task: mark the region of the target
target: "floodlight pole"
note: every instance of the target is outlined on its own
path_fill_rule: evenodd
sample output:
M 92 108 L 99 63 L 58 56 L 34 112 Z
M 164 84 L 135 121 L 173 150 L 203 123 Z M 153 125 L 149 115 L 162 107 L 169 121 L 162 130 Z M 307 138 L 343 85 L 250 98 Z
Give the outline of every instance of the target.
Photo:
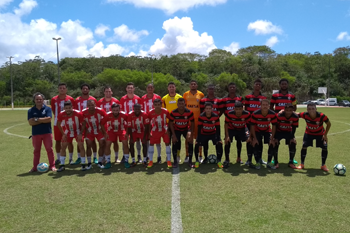
M 12 71 L 12 58 L 15 58 L 11 56 L 6 58 L 9 58 L 10 62 L 10 71 L 11 87 L 11 102 L 12 110 L 14 110 L 13 95 L 13 86 Z
M 56 41 L 57 55 L 57 61 L 58 75 L 58 83 L 60 83 L 60 78 L 59 63 L 59 54 L 58 45 L 58 41 L 62 39 L 59 37 L 57 38 L 51 38 Z

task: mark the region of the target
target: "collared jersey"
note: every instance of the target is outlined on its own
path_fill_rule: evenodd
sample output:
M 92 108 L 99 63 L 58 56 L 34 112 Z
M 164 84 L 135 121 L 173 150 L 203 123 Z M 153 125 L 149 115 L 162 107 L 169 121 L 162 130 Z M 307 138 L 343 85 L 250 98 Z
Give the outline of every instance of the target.
M 186 108 L 185 107 L 184 113 L 180 114 L 180 113 L 178 109 L 173 110 L 170 114 L 169 119 L 172 123 L 173 121 L 174 129 L 177 131 L 186 131 L 189 129 L 191 120 L 192 121 L 194 121 L 194 115 L 192 111 Z
M 323 123 L 327 123 L 329 121 L 328 117 L 324 114 L 320 112 L 316 112 L 316 118 L 314 119 L 311 118 L 308 112 L 301 112 L 300 114 L 299 112 L 299 117 L 305 119 L 306 123 L 306 128 L 305 133 L 308 134 L 313 135 L 317 135 L 319 136 L 324 135 L 325 129 L 324 131 Z
M 121 111 L 120 111 L 117 117 L 114 116 L 112 112 L 107 113 L 105 117 L 102 119 L 101 124 L 107 126 L 107 130 L 108 132 L 119 133 L 124 133 L 126 129 L 127 125 L 127 119 L 128 117 L 126 113 Z
M 160 99 L 161 101 L 161 97 L 159 95 L 155 94 L 154 93 L 152 98 L 148 98 L 146 93 L 146 95 L 145 95 L 141 97 L 143 104 L 143 111 L 147 113 L 154 108 L 153 103 L 155 99 Z
M 112 97 L 110 101 L 106 101 L 106 99 L 104 98 L 100 99 L 97 104 L 96 106 L 102 109 L 107 113 L 111 111 L 112 110 L 112 106 L 114 102 L 115 103 L 119 105 L 120 105 L 119 99 L 118 101 L 116 98 Z
M 38 118 L 51 117 L 52 119 L 52 109 L 49 107 L 45 105 L 44 104 L 40 110 L 35 107 L 37 106 L 34 106 L 28 110 L 28 120 L 32 118 Z M 52 129 L 51 122 L 47 123 L 44 123 L 32 126 L 32 133 L 33 137 L 35 135 L 50 134 L 52 133 Z
M 76 137 L 81 133 L 81 126 L 83 121 L 83 117 L 82 113 L 75 109 L 74 109 L 72 114 L 71 116 L 67 115 L 66 111 L 65 110 L 59 113 L 58 118 L 57 116 L 58 122 L 61 122 L 61 126 L 64 132 L 67 136 L 71 138 Z
M 245 128 L 247 123 L 249 123 L 250 119 L 250 115 L 251 115 L 248 111 L 244 110 L 243 109 L 242 115 L 238 117 L 236 114 L 235 110 L 233 110 L 225 114 L 225 122 L 228 123 L 228 128 L 232 130 L 236 129 L 239 130 L 243 129 Z
M 163 132 L 167 130 L 168 129 L 167 124 L 167 120 L 169 117 L 169 113 L 167 109 L 162 108 L 160 114 L 155 113 L 155 109 L 153 109 L 148 113 L 148 117 L 150 122 L 151 131 L 156 132 Z
M 296 99 L 294 94 L 290 92 L 289 92 L 286 94 L 285 95 L 281 93 L 281 91 L 278 92 L 272 95 L 271 102 L 271 104 L 275 104 L 275 112 L 279 112 L 280 110 L 284 109 L 284 108 L 287 103 L 292 103 L 290 104 L 296 105 Z
M 75 102 L 74 98 L 68 95 L 63 99 L 60 99 L 58 95 L 51 99 L 51 108 L 53 113 L 55 117 L 54 124 L 55 127 L 57 123 L 57 117 L 60 112 L 64 110 L 64 102 L 69 101 L 71 101 L 73 107 L 74 105 L 75 107 Z
M 299 123 L 299 119 L 298 115 L 293 112 L 291 116 L 288 118 L 286 118 L 285 113 L 284 111 L 283 113 L 281 113 L 277 114 L 277 126 L 276 128 L 278 132 L 292 132 L 292 127 L 298 127 Z
M 277 118 L 275 112 L 269 109 L 267 114 L 266 116 L 262 115 L 262 110 L 258 110 L 254 112 L 253 113 L 251 119 L 251 123 L 255 125 L 255 131 L 258 132 L 271 132 L 270 124 L 275 125 L 277 124 Z
M 200 109 L 200 101 L 203 97 L 204 99 L 204 94 L 201 92 L 197 90 L 196 94 L 192 94 L 191 91 L 188 91 L 184 93 L 183 98 L 185 99 L 186 107 L 187 108 L 193 112 L 195 119 L 196 122 L 197 120 L 197 119 L 201 112 Z
M 253 92 L 247 95 L 246 95 L 243 101 L 245 106 L 245 110 L 250 111 L 248 112 L 253 113 L 255 111 L 260 109 L 261 107 L 261 100 L 266 99 L 266 97 L 260 93 L 259 94 L 258 96 L 255 96 Z
M 128 128 L 132 128 L 132 132 L 139 133 L 143 133 L 145 130 L 145 126 L 149 124 L 148 114 L 143 111 L 142 110 L 138 117 L 136 115 L 134 111 L 133 111 L 128 114 Z
M 89 110 L 88 108 L 83 110 L 82 112 L 84 120 L 85 120 L 86 124 L 87 133 L 96 135 L 99 134 L 99 133 L 101 129 L 101 123 L 102 119 L 106 116 L 106 112 L 102 109 L 98 107 L 95 107 L 95 111 L 94 114 L 90 114 Z
M 134 95 L 132 99 L 128 99 L 130 98 L 126 95 L 120 99 L 121 109 L 123 111 L 127 113 L 133 111 L 133 106 L 137 103 L 141 105 L 141 109 L 143 109 L 143 104 L 142 100 L 139 96 L 135 95 Z
M 87 104 L 88 100 L 94 100 L 94 101 L 97 107 L 97 101 L 94 97 L 90 96 L 86 99 L 85 99 L 80 96 L 75 99 L 75 104 L 74 109 L 78 110 L 80 112 L 86 108 L 87 108 Z
M 234 110 L 235 104 L 237 101 L 242 102 L 243 100 L 241 96 L 235 96 L 234 98 L 230 98 L 229 95 L 226 96 L 221 99 L 223 110 L 224 108 L 224 113 L 226 113 L 230 111 Z
M 203 135 L 209 135 L 216 134 L 216 126 L 220 126 L 220 124 L 219 115 L 212 113 L 210 117 L 209 118 L 207 117 L 205 112 L 201 113 L 198 119 L 198 126 L 202 126 L 201 128 L 201 132 L 199 132 Z
M 162 99 L 162 107 L 166 109 L 170 112 L 177 108 L 178 106 L 177 107 L 177 102 L 179 98 L 182 98 L 182 96 L 176 93 L 175 96 L 171 97 L 169 94 L 165 95 Z
M 213 112 L 219 115 L 220 117 L 220 113 L 222 109 L 222 102 L 220 98 L 216 97 L 213 98 L 215 99 L 211 99 L 207 97 L 209 96 L 202 98 L 200 101 L 200 111 L 203 112 L 205 108 L 205 104 L 208 103 L 212 103 L 213 105 Z

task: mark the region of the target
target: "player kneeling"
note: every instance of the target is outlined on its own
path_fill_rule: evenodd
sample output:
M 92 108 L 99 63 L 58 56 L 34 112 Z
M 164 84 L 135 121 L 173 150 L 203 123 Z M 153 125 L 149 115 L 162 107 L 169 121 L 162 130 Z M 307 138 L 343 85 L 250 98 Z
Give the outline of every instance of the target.
M 65 170 L 66 149 L 70 144 L 71 146 L 74 138 L 75 138 L 79 148 L 81 157 L 82 166 L 81 170 L 86 170 L 85 165 L 85 156 L 84 143 L 81 129 L 82 127 L 83 117 L 81 113 L 73 109 L 72 103 L 69 100 L 64 103 L 64 109 L 58 116 L 57 126 L 60 131 L 62 135 L 61 146 L 61 152 L 60 161 L 61 165 L 57 171 L 61 172 Z
M 170 140 L 168 130 L 167 122 L 167 118 L 169 118 L 169 113 L 166 109 L 162 108 L 162 104 L 160 99 L 155 99 L 153 103 L 154 107 L 148 114 L 148 118 L 150 122 L 150 128 L 149 132 L 150 144 L 148 152 L 149 158 L 148 168 L 152 168 L 153 164 L 154 144 L 160 144 L 161 142 L 161 138 L 163 138 L 164 144 L 165 142 L 166 148 L 167 164 L 169 168 L 172 167 L 171 158 Z
M 307 106 L 307 112 L 302 112 L 298 114 L 300 118 L 305 119 L 306 123 L 306 128 L 305 133 L 303 139 L 303 146 L 301 152 L 301 164 L 296 169 L 304 169 L 304 164 L 307 152 L 307 147 L 313 147 L 313 140 L 316 140 L 316 146 L 322 149 L 321 155 L 322 161 L 321 169 L 325 171 L 329 171 L 325 164 L 328 154 L 328 140 L 327 135 L 331 127 L 331 123 L 326 115 L 320 112 L 317 112 L 316 104 L 310 102 Z M 322 123 L 326 123 L 326 128 L 325 130 Z
M 137 103 L 133 106 L 134 110 L 129 113 L 128 116 L 128 131 L 129 137 L 130 153 L 133 160 L 133 161 L 132 165 L 136 165 L 135 160 L 135 151 L 134 146 L 135 142 L 141 142 L 142 144 L 143 158 L 144 158 L 143 163 L 146 167 L 147 165 L 148 151 L 147 134 L 149 125 L 149 121 L 147 113 L 141 110 L 141 105 Z M 139 157 L 138 160 L 140 159 Z
M 230 111 L 225 114 L 225 145 L 224 149 L 225 153 L 225 160 L 223 166 L 225 168 L 227 168 L 229 164 L 229 156 L 231 145 L 234 137 L 237 143 L 237 144 L 243 142 L 247 142 L 246 147 L 247 145 L 248 161 L 250 165 L 251 163 L 253 151 L 253 148 L 250 143 L 249 131 L 247 127 L 247 123 L 249 122 L 250 118 L 250 112 L 243 110 L 243 104 L 240 102 L 236 102 L 234 110 Z M 237 162 L 241 164 L 241 159 L 238 154 L 237 158 Z
M 280 141 L 285 138 L 285 144 L 289 146 L 289 161 L 288 166 L 294 169 L 296 168 L 294 160 L 295 155 L 296 151 L 296 145 L 295 132 L 299 122 L 299 118 L 297 114 L 293 112 L 294 108 L 295 107 L 291 104 L 289 103 L 285 105 L 285 108 L 283 112 L 277 114 L 277 120 L 276 131 L 274 137 L 276 144 L 274 150 L 274 164 L 277 169 L 279 167 L 278 158 L 278 153 Z
M 204 112 L 199 115 L 198 122 L 198 135 L 196 140 L 195 151 L 195 156 L 196 160 L 194 168 L 199 168 L 199 159 L 198 155 L 199 151 L 199 146 L 203 146 L 205 158 L 208 154 L 208 143 L 210 139 L 216 147 L 216 151 L 218 163 L 218 167 L 220 168 L 224 167 L 220 161 L 222 156 L 223 150 L 222 142 L 220 138 L 220 122 L 219 115 L 213 113 L 213 103 L 206 103 L 205 105 Z M 192 164 L 191 157 L 190 159 L 190 165 Z
M 120 111 L 120 105 L 113 102 L 112 107 L 112 111 L 107 114 L 103 119 L 101 123 L 101 128 L 103 133 L 106 140 L 106 144 L 104 152 L 106 156 L 106 164 L 101 166 L 101 168 L 106 169 L 111 168 L 111 147 L 112 143 L 117 144 L 119 138 L 119 142 L 122 142 L 123 146 L 124 154 L 124 164 L 127 169 L 131 166 L 128 162 L 129 156 L 129 151 L 127 143 L 127 137 L 125 128 L 127 127 L 127 116 L 124 112 Z M 135 161 L 133 157 L 133 164 L 135 164 Z M 107 133 L 105 128 L 107 126 Z

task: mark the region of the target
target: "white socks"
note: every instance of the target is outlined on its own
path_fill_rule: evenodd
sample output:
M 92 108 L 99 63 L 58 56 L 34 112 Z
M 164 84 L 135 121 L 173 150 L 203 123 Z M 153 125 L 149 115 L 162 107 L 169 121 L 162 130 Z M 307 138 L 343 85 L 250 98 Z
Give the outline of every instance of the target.
M 148 153 L 149 161 L 153 161 L 154 147 L 154 145 L 150 145 L 148 151 Z
M 66 157 L 64 156 L 60 156 L 60 163 L 61 165 L 65 165 L 65 161 Z
M 171 150 L 170 146 L 166 146 L 166 151 L 167 161 L 171 161 Z
M 60 159 L 61 154 L 59 152 L 55 153 L 57 154 L 57 160 L 61 160 Z
M 86 162 L 86 158 L 85 157 L 81 157 L 81 164 L 85 164 Z
M 158 157 L 161 157 L 161 144 L 157 144 L 156 147 L 157 147 Z
M 139 140 L 136 142 L 136 146 L 138 154 L 136 155 L 141 155 L 141 143 Z
M 111 155 L 107 155 L 105 156 L 107 163 L 111 161 L 110 160 Z

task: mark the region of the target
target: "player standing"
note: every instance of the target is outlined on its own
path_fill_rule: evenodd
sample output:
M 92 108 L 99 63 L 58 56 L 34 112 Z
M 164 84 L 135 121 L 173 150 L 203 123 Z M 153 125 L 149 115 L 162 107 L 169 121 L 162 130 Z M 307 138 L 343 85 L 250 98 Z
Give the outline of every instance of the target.
M 305 133 L 303 139 L 303 146 L 301 152 L 301 164 L 296 169 L 304 169 L 304 164 L 307 152 L 307 147 L 313 147 L 313 140 L 316 140 L 316 147 L 320 148 L 322 149 L 321 154 L 322 160 L 322 164 L 321 169 L 325 171 L 330 171 L 325 164 L 328 154 L 328 140 L 327 135 L 331 127 L 331 123 L 326 115 L 320 112 L 317 112 L 316 103 L 309 103 L 307 106 L 307 112 L 303 112 L 299 113 L 299 117 L 305 119 L 306 123 L 306 128 Z M 323 124 L 326 123 L 326 129 L 324 129 Z
M 229 156 L 231 144 L 234 137 L 237 142 L 239 141 L 242 142 L 246 142 L 248 158 L 247 164 L 251 164 L 253 149 L 250 143 L 249 131 L 247 126 L 250 120 L 250 114 L 247 110 L 243 110 L 243 104 L 240 102 L 235 102 L 235 109 L 225 114 L 225 145 L 224 149 L 225 153 L 225 160 L 223 166 L 225 168 L 227 168 L 229 164 Z M 237 161 L 241 161 L 240 155 L 237 155 Z
M 103 159 L 105 147 L 105 139 L 103 134 L 101 130 L 101 122 L 106 115 L 105 111 L 103 109 L 96 107 L 95 102 L 92 100 L 88 100 L 87 104 L 88 108 L 83 110 L 82 112 L 84 120 L 82 124 L 82 132 L 86 132 L 84 131 L 87 130 L 86 137 L 85 139 L 87 144 L 87 149 L 86 151 L 88 162 L 87 170 L 91 168 L 92 141 L 97 140 L 99 144 L 98 154 L 99 154 L 98 164 L 101 168 Z
M 276 140 L 276 144 L 274 154 L 274 163 L 276 168 L 279 168 L 278 157 L 278 153 L 280 141 L 285 138 L 285 144 L 289 146 L 289 151 L 290 159 L 288 165 L 290 167 L 294 169 L 296 169 L 296 167 L 293 163 L 296 151 L 296 144 L 295 133 L 296 129 L 298 126 L 299 122 L 299 118 L 297 114 L 293 112 L 294 108 L 292 104 L 288 103 L 289 104 L 286 104 L 283 112 L 277 114 L 277 123 L 276 132 L 274 138 Z
M 174 82 L 169 82 L 168 85 L 168 94 L 163 97 L 162 100 L 162 107 L 168 110 L 169 114 L 170 113 L 178 107 L 177 104 L 178 99 L 183 97 L 181 95 L 176 93 L 176 86 Z M 161 163 L 161 147 L 157 145 L 158 157 L 158 163 Z M 181 162 L 180 157 L 180 151 L 177 151 L 177 158 L 178 162 Z M 172 136 L 173 135 L 170 135 L 170 141 Z M 169 132 L 170 134 L 172 133 L 170 132 Z
M 203 97 L 204 99 L 204 94 L 201 92 L 197 90 L 198 86 L 197 81 L 191 79 L 190 84 L 190 90 L 184 93 L 183 97 L 185 100 L 186 104 L 186 108 L 187 108 L 193 112 L 194 116 L 194 123 L 195 125 L 193 134 L 193 138 L 197 138 L 198 134 L 198 119 L 201 113 L 200 106 L 200 101 Z M 186 143 L 186 157 L 185 162 L 189 162 L 187 140 Z M 202 162 L 203 161 L 202 156 L 202 151 L 200 147 L 199 151 L 200 155 L 200 162 Z M 205 156 L 205 161 L 206 163 L 207 159 Z
M 170 113 L 169 120 L 169 127 L 172 134 L 172 150 L 174 162 L 173 166 L 175 169 L 178 165 L 177 157 L 178 153 L 181 149 L 181 136 L 183 136 L 188 143 L 189 158 L 193 158 L 193 136 L 192 132 L 194 131 L 194 117 L 193 112 L 185 107 L 185 98 L 179 98 L 177 104 L 178 108 L 174 110 Z
M 147 140 L 148 140 L 147 134 L 149 125 L 149 121 L 147 113 L 141 110 L 141 105 L 137 103 L 137 104 L 134 105 L 134 111 L 130 112 L 128 115 L 128 132 L 129 138 L 130 152 L 132 159 L 133 157 L 133 163 L 135 158 L 134 143 L 136 142 L 140 142 L 141 140 L 144 160 L 143 162 L 145 166 L 147 166 L 148 150 Z M 152 105 L 153 107 L 153 102 Z
M 115 99 L 117 98 L 112 97 L 113 93 L 111 87 L 109 86 L 105 86 L 104 89 L 104 97 L 98 101 L 97 106 L 104 110 L 107 113 L 111 111 L 112 110 L 111 107 L 114 103 L 119 104 L 120 104 L 119 100 Z M 118 158 L 119 151 L 119 147 L 118 143 L 114 143 L 115 161 L 115 163 L 120 163 L 120 161 Z M 94 154 L 94 163 L 97 163 L 96 154 L 95 149 Z M 94 148 L 94 144 L 96 149 L 96 144 L 94 140 L 92 146 L 93 150 Z
M 141 97 L 143 105 L 143 110 L 146 114 L 154 108 L 153 103 L 153 101 L 156 99 L 160 99 L 161 101 L 161 97 L 158 95 L 154 93 L 154 85 L 151 83 L 149 83 L 146 88 L 147 94 Z
M 149 131 L 150 144 L 148 152 L 149 158 L 148 168 L 152 168 L 153 164 L 154 144 L 160 144 L 161 142 L 161 138 L 163 138 L 164 144 L 165 142 L 166 148 L 167 164 L 169 168 L 172 167 L 171 159 L 171 155 L 170 140 L 168 132 L 167 120 L 169 117 L 169 112 L 165 109 L 161 107 L 162 105 L 161 100 L 157 99 L 155 99 L 153 105 L 154 103 L 154 109 L 152 110 L 148 113 L 148 117 L 150 122 Z
M 219 115 L 213 113 L 213 105 L 210 103 L 206 103 L 204 112 L 199 115 L 198 122 L 198 134 L 195 147 L 195 154 L 196 162 L 194 167 L 197 168 L 199 167 L 199 159 L 198 155 L 199 151 L 199 146 L 203 146 L 204 150 L 204 154 L 207 159 L 208 153 L 208 143 L 210 139 L 216 147 L 216 151 L 218 162 L 218 167 L 221 168 L 223 167 L 221 160 L 222 155 L 223 151 L 222 144 L 220 136 L 220 122 Z M 193 167 L 192 164 L 191 157 L 189 162 L 191 167 Z
M 68 145 L 72 144 L 74 137 L 78 145 L 80 151 L 82 167 L 81 168 L 82 171 L 86 170 L 85 163 L 85 157 L 84 140 L 81 129 L 82 127 L 83 117 L 81 112 L 77 110 L 73 109 L 72 103 L 69 101 L 64 102 L 64 111 L 60 112 L 57 118 L 57 124 L 60 131 L 62 135 L 61 154 L 60 159 L 60 168 L 56 171 L 61 172 L 65 170 L 66 149 Z
M 276 129 L 277 119 L 276 115 L 273 111 L 269 109 L 269 102 L 266 98 L 261 101 L 261 109 L 254 112 L 251 117 L 250 133 L 252 144 L 254 148 L 254 153 L 256 161 L 257 162 L 255 166 L 256 169 L 260 169 L 261 165 L 262 157 L 262 144 L 269 144 L 268 155 L 268 160 L 267 167 L 272 169 L 276 169 L 271 162 L 274 152 L 275 141 L 273 140 L 275 135 Z M 248 166 L 253 167 L 251 163 Z M 270 125 L 270 124 L 272 124 L 272 131 Z
M 106 164 L 101 166 L 101 168 L 107 169 L 111 168 L 111 164 L 110 160 L 111 154 L 111 143 L 117 144 L 119 140 L 123 145 L 123 150 L 125 159 L 124 162 L 125 167 L 129 169 L 130 165 L 128 162 L 129 154 L 129 149 L 127 143 L 128 142 L 126 129 L 127 127 L 127 114 L 121 111 L 120 110 L 120 104 L 113 103 L 111 107 L 112 111 L 109 112 L 103 119 L 101 123 L 101 129 L 104 136 L 106 140 L 105 152 L 106 160 Z M 133 157 L 133 164 L 135 164 L 135 161 Z M 106 128 L 104 128 L 107 127 L 107 131 Z
M 62 135 L 57 125 L 57 117 L 60 112 L 63 111 L 64 107 L 64 103 L 67 101 L 71 101 L 74 107 L 75 102 L 74 98 L 70 97 L 72 96 L 67 95 L 67 85 L 64 83 L 60 83 L 58 86 L 58 90 L 59 94 L 51 99 L 51 105 L 52 113 L 53 113 L 55 117 L 54 122 L 54 138 L 56 142 L 55 146 L 57 157 L 57 159 L 55 163 L 58 164 L 60 163 L 60 159 L 61 143 Z M 73 152 L 73 145 L 72 145 L 68 147 L 69 153 L 72 154 Z
M 201 114 L 203 111 L 204 113 L 205 103 L 212 103 L 213 107 L 213 112 L 218 115 L 221 116 L 223 112 L 222 104 L 221 99 L 215 96 L 215 85 L 213 84 L 209 84 L 207 88 L 207 96 L 205 97 L 200 100 L 200 110 Z

